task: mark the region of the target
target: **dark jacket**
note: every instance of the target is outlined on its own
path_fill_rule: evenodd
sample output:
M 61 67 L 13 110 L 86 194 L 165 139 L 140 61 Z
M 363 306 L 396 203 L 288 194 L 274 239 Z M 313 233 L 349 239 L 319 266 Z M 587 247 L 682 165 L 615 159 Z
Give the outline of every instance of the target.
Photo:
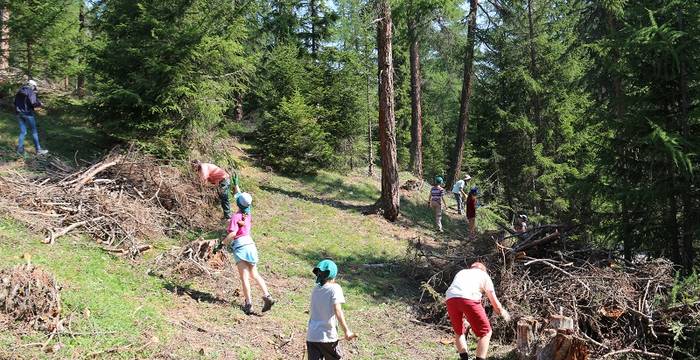
M 34 115 L 34 109 L 42 106 L 42 105 L 38 98 L 36 93 L 32 87 L 28 85 L 25 85 L 18 91 L 15 97 L 14 102 L 17 114 Z

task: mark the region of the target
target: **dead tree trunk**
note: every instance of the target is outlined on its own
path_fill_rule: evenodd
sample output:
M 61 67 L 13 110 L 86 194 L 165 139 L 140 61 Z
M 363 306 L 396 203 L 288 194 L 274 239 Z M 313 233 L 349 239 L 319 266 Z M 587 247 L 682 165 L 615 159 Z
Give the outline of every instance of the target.
M 463 152 L 469 120 L 470 103 L 472 92 L 473 69 L 476 27 L 478 0 L 470 0 L 470 11 L 468 17 L 468 36 L 464 62 L 464 67 L 463 84 L 461 96 L 458 132 L 454 149 L 452 155 L 452 160 L 449 174 L 447 180 L 448 186 L 451 186 L 460 176 L 463 159 Z
M 417 27 L 417 21 L 412 18 L 408 24 L 408 33 L 410 44 L 411 103 L 412 113 L 410 156 L 410 162 L 409 167 L 412 173 L 417 177 L 423 179 L 422 140 L 422 128 L 421 81 L 418 32 Z
M 379 0 L 378 5 L 378 12 L 380 20 L 377 26 L 379 85 L 379 126 L 382 172 L 381 201 L 384 217 L 390 221 L 395 221 L 399 214 L 399 181 L 398 174 L 394 103 L 393 73 L 392 46 L 392 29 L 391 10 L 388 0 Z
M 4 70 L 8 69 L 9 65 L 10 36 L 8 23 L 10 16 L 10 10 L 6 7 L 0 10 L 0 19 L 1 23 L 0 28 L 0 70 Z

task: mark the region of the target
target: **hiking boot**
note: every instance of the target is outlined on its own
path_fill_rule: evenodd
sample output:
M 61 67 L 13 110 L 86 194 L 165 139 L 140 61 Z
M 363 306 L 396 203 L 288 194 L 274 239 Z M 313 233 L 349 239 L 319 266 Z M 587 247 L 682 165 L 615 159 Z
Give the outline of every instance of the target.
M 248 303 L 245 303 L 242 307 L 243 312 L 247 315 L 251 315 L 253 313 L 252 310 L 252 304 Z
M 268 295 L 263 297 L 263 303 L 262 312 L 266 312 L 269 311 L 276 302 L 272 297 L 271 295 Z
M 48 150 L 42 149 L 43 150 L 38 150 L 37 153 L 39 155 L 46 155 L 50 152 Z

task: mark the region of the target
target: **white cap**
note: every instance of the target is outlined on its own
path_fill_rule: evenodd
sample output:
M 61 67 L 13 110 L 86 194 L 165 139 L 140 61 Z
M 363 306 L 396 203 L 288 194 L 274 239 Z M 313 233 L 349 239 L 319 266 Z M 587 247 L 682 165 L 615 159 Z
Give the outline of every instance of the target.
M 464 175 L 464 180 L 468 181 L 469 180 L 471 179 L 471 176 L 467 174 Z
M 245 207 L 249 207 L 252 203 L 252 195 L 246 192 L 240 194 L 237 200 L 237 201 L 240 206 Z
M 37 82 L 35 80 L 29 79 L 31 80 L 28 80 L 27 84 L 34 87 L 37 87 Z

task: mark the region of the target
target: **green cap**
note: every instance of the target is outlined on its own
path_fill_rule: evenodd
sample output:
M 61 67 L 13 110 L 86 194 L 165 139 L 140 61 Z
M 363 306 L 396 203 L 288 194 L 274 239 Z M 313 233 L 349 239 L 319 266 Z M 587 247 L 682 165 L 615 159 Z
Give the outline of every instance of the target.
M 324 285 L 327 280 L 333 279 L 337 276 L 338 270 L 337 266 L 332 260 L 326 259 L 319 262 L 315 268 L 313 269 L 313 273 L 317 276 L 316 283 L 320 286 Z
M 444 184 L 444 179 L 440 176 L 436 176 L 435 179 L 435 183 L 438 184 Z

